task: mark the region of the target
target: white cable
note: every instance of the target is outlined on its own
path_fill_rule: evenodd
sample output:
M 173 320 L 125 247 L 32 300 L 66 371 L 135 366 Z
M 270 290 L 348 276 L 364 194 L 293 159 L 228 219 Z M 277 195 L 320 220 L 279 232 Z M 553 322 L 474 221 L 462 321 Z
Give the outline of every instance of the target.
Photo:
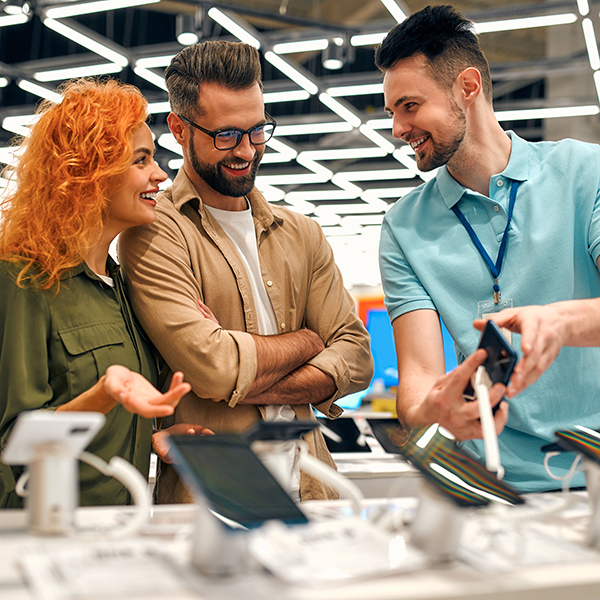
M 15 486 L 15 491 L 17 495 L 24 498 L 29 495 L 29 491 L 26 486 L 30 478 L 30 473 L 27 468 L 22 474 L 17 482 Z
M 498 479 L 502 479 L 504 475 L 504 470 L 501 464 L 497 435 L 490 402 L 489 391 L 491 387 L 491 382 L 484 366 L 482 365 L 477 369 L 473 386 L 478 401 L 481 424 L 482 428 L 485 454 L 486 468 L 490 471 L 496 474 Z
M 308 452 L 308 446 L 306 442 L 300 440 L 299 447 L 300 451 L 299 460 L 299 466 L 301 470 L 336 489 L 340 495 L 349 498 L 351 501 L 354 514 L 360 518 L 364 497 L 359 488 L 345 477 L 321 461 L 311 456 Z
M 565 475 L 561 476 L 558 476 L 551 472 L 549 465 L 549 460 L 562 452 L 546 452 L 544 459 L 544 466 L 547 473 L 552 479 L 563 482 L 563 492 L 568 491 L 570 482 L 574 475 L 582 459 L 582 454 L 578 452 L 571 466 Z
M 81 461 L 90 465 L 106 476 L 113 477 L 122 483 L 128 490 L 137 509 L 134 515 L 125 526 L 107 531 L 113 537 L 120 537 L 135 533 L 149 521 L 150 515 L 151 500 L 146 480 L 136 468 L 121 457 L 115 456 L 107 463 L 95 455 L 84 451 L 79 457 Z

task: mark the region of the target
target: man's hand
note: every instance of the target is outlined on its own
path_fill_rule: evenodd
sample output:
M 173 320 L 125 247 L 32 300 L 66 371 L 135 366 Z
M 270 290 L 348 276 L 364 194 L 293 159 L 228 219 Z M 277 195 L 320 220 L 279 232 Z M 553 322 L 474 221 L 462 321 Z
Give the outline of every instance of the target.
M 173 375 L 168 392 L 162 394 L 145 378 L 141 375 L 132 371 L 121 365 L 112 365 L 107 370 L 103 380 L 103 386 L 106 393 L 115 401 L 124 406 L 127 411 L 148 418 L 170 416 L 183 396 L 191 390 L 190 384 L 183 382 L 183 375 L 180 371 Z
M 460 441 L 470 439 L 481 439 L 483 435 L 479 415 L 479 406 L 477 402 L 466 402 L 462 394 L 471 376 L 484 361 L 486 357 L 486 350 L 479 349 L 454 370 L 439 378 L 422 403 L 410 408 L 406 414 L 410 423 L 427 425 L 437 422 L 449 431 Z M 498 434 L 504 429 L 508 416 L 508 403 L 502 402 L 494 417 L 496 428 Z M 495 384 L 490 391 L 490 402 L 493 407 L 501 401 L 506 388 L 501 384 Z
M 156 455 L 165 463 L 172 463 L 168 456 L 169 446 L 168 438 L 172 435 L 215 435 L 212 431 L 199 425 L 182 423 L 179 423 L 168 428 L 155 432 L 152 437 L 152 448 Z
M 567 323 L 561 316 L 563 312 L 560 304 L 550 304 L 545 306 L 530 306 L 515 308 L 507 308 L 489 317 L 501 327 L 508 329 L 512 332 L 521 334 L 521 346 L 522 356 L 515 368 L 506 392 L 507 397 L 513 397 L 528 386 L 535 382 L 557 357 L 561 349 L 567 342 L 569 338 Z M 474 321 L 474 327 L 481 331 L 485 325 L 485 320 L 479 319 Z
M 212 321 L 216 324 L 220 326 L 220 324 L 208 306 L 204 304 L 201 300 L 197 299 L 197 303 L 200 311 L 204 317 Z

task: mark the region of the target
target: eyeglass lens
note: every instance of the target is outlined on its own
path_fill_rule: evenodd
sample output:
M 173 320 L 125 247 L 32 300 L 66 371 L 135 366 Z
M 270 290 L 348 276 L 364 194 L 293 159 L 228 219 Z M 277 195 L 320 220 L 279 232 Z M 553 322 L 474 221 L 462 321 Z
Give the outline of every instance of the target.
M 215 144 L 218 149 L 229 149 L 237 146 L 240 142 L 244 132 L 237 130 L 227 130 L 218 133 L 215 137 Z M 248 131 L 250 140 L 253 145 L 260 145 L 266 143 L 272 136 L 274 129 L 274 125 L 271 123 L 265 123 L 257 126 Z

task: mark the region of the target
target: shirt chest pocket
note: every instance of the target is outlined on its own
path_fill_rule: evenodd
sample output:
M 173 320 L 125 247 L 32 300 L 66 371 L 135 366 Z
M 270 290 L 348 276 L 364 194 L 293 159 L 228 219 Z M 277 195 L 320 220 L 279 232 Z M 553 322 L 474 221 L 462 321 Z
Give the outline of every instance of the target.
M 58 332 L 64 347 L 71 393 L 75 396 L 90 388 L 105 372 L 110 365 L 117 364 L 123 365 L 135 370 L 140 370 L 137 361 L 132 361 L 132 348 L 126 333 L 119 325 L 110 323 L 104 323 L 77 327 Z

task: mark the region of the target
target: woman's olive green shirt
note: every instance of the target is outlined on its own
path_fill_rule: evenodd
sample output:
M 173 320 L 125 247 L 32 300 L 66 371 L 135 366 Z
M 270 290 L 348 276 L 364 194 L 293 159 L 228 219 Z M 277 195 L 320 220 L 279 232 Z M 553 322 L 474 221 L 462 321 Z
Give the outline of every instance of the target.
M 62 275 L 58 294 L 56 288 L 46 291 L 31 285 L 20 289 L 15 281 L 21 265 L 0 260 L 0 451 L 5 446 L 17 416 L 23 411 L 39 409 L 53 409 L 68 402 L 93 386 L 110 365 L 118 364 L 140 373 L 156 385 L 155 364 L 140 327 L 135 321 L 125 293 L 118 265 L 109 258 L 108 266 L 115 288 L 106 284 L 83 263 Z M 87 449 L 107 461 L 116 454 L 128 461 L 148 477 L 152 422 L 128 412 L 118 404 L 106 416 L 106 424 Z M 80 465 L 80 505 L 109 505 L 130 503 L 129 494 L 117 480 L 103 476 L 87 465 Z M 22 468 L 12 468 L 0 463 L 0 508 L 22 507 L 22 501 L 13 490 Z

